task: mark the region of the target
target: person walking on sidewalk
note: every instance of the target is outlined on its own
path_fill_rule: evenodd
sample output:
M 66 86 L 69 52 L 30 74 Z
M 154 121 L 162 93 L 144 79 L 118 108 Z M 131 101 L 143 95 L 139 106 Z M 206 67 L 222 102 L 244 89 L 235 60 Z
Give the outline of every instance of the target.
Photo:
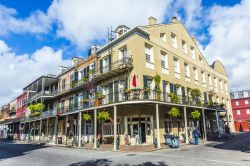
M 199 134 L 200 134 L 197 126 L 193 131 L 192 133 L 195 140 L 195 145 L 198 145 L 199 143 L 198 138 L 199 140 Z

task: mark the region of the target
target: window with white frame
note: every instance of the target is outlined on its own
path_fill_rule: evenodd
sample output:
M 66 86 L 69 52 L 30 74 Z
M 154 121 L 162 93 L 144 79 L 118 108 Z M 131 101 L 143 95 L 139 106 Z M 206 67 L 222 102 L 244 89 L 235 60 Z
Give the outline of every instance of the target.
M 238 93 L 234 93 L 234 95 L 233 95 L 235 99 L 238 99 L 239 98 L 239 94 Z
M 236 101 L 235 104 L 237 106 L 239 106 L 239 101 Z
M 166 34 L 164 33 L 160 33 L 160 39 L 165 42 L 166 42 Z
M 217 79 L 218 78 L 214 77 L 214 81 L 215 91 L 218 92 L 218 86 Z
M 184 63 L 185 79 L 186 81 L 190 82 L 190 71 L 189 64 L 188 63 Z
M 152 57 L 151 52 L 151 47 L 147 46 L 145 46 L 145 52 L 146 58 L 146 62 L 151 62 L 152 60 L 152 58 L 151 55 Z
M 248 97 L 248 91 L 243 91 L 243 97 Z
M 199 59 L 200 63 L 203 63 L 203 60 L 201 56 L 199 54 Z
M 119 49 L 119 59 L 121 60 L 127 57 L 128 57 L 127 51 L 127 47 L 125 46 Z
M 154 58 L 153 51 L 153 47 L 146 44 L 145 46 L 145 50 L 146 62 L 146 68 L 148 68 L 154 70 Z
M 180 67 L 178 58 L 174 58 L 174 69 L 175 73 L 180 73 Z
M 161 51 L 161 67 L 167 69 L 168 69 L 168 58 L 166 53 Z
M 237 115 L 240 115 L 241 113 L 241 111 L 239 110 L 237 110 Z
M 249 104 L 249 101 L 247 100 L 245 100 L 245 104 Z
M 163 74 L 169 74 L 168 67 L 169 69 L 168 62 L 168 57 L 166 53 L 161 51 L 161 70 Z
M 194 79 L 196 81 L 198 81 L 198 71 L 196 67 L 193 67 Z
M 179 59 L 174 57 L 173 61 L 174 59 L 174 67 L 175 77 L 180 78 L 180 68 Z
M 110 56 L 108 56 L 104 58 L 102 62 L 103 64 L 103 71 L 104 73 L 108 71 L 110 67 L 108 66 L 110 66 L 109 57 Z
M 222 80 L 218 81 L 220 82 L 220 91 L 223 92 L 223 87 Z
M 172 46 L 176 48 L 177 48 L 177 39 L 175 34 L 173 33 L 171 33 L 171 38 Z
M 206 84 L 206 76 L 204 71 L 201 71 L 202 79 L 202 83 L 205 84 Z
M 191 46 L 191 55 L 194 60 L 195 58 L 195 50 L 193 46 Z
M 224 82 L 225 93 L 226 91 L 227 93 L 228 89 L 227 82 Z
M 210 74 L 208 74 L 209 85 L 212 86 L 212 79 Z
M 183 39 L 182 42 L 182 49 L 185 54 L 187 54 L 187 45 L 185 41 Z
M 250 109 L 246 109 L 246 114 L 250 114 Z

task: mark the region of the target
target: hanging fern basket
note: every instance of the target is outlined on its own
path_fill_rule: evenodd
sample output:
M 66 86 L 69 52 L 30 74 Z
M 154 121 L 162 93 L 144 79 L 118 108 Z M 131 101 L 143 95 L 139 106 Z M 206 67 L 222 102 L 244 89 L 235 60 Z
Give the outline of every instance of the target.
M 201 113 L 197 110 L 193 110 L 195 111 L 191 112 L 191 118 L 195 120 L 199 120 L 201 115 Z
M 87 113 L 85 113 L 83 114 L 83 118 L 86 122 L 87 121 L 91 120 L 91 115 Z

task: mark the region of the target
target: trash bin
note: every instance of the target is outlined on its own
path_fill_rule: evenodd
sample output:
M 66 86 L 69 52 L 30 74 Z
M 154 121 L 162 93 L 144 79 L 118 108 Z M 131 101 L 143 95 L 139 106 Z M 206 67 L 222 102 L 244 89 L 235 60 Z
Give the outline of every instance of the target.
M 171 141 L 172 139 L 172 144 L 171 148 L 178 148 L 179 146 L 179 137 L 172 137 Z
M 174 136 L 170 135 L 165 135 L 165 144 L 170 146 L 171 148 L 172 144 L 172 137 Z

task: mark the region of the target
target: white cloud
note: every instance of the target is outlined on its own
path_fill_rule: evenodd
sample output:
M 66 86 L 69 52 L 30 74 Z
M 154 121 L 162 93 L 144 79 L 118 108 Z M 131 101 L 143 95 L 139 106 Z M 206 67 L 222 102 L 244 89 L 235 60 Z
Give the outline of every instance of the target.
M 46 33 L 50 30 L 51 22 L 50 18 L 44 13 L 42 11 L 38 10 L 30 14 L 30 16 L 26 18 L 16 18 L 17 14 L 18 14 L 16 10 L 12 8 L 8 8 L 0 4 L 0 35 L 5 35 L 11 32 L 14 33 Z
M 49 15 L 52 19 L 56 20 L 59 25 L 59 28 L 57 32 L 59 36 L 67 38 L 81 48 L 88 46 L 90 41 L 94 39 L 107 39 L 107 31 L 110 26 L 114 28 L 120 24 L 124 24 L 131 27 L 138 25 L 147 25 L 147 17 L 153 16 L 157 18 L 159 22 L 163 21 L 167 6 L 170 2 L 167 0 L 157 0 L 157 2 L 154 0 L 109 0 L 105 1 L 101 0 L 94 0 L 90 1 L 82 0 L 54 0 L 48 11 Z
M 58 74 L 58 67 L 62 65 L 68 66 L 71 62 L 68 60 L 62 60 L 62 50 L 54 50 L 50 47 L 45 46 L 42 48 L 37 50 L 30 55 L 26 54 L 22 55 L 17 55 L 8 47 L 4 41 L 0 40 L 0 98 L 0 105 L 6 104 L 7 102 L 21 94 L 23 88 L 31 82 L 42 75 L 53 74 Z
M 250 73 L 249 69 L 250 65 L 250 44 L 249 40 L 250 36 L 250 1 L 246 0 L 242 0 L 241 3 L 231 7 L 214 6 L 210 11 L 209 18 L 210 21 L 209 34 L 211 38 L 210 43 L 205 47 L 205 52 L 210 62 L 216 59 L 221 60 L 224 64 L 226 68 L 231 84 L 231 90 L 249 89 L 250 81 Z
M 192 29 L 197 29 L 202 27 L 200 26 L 203 21 L 202 17 L 203 11 L 203 6 L 202 8 L 201 0 L 173 0 L 169 6 L 169 8 L 168 6 L 169 11 L 167 11 L 170 16 L 172 15 L 176 15 L 180 20 L 182 20 L 186 27 L 191 30 Z

